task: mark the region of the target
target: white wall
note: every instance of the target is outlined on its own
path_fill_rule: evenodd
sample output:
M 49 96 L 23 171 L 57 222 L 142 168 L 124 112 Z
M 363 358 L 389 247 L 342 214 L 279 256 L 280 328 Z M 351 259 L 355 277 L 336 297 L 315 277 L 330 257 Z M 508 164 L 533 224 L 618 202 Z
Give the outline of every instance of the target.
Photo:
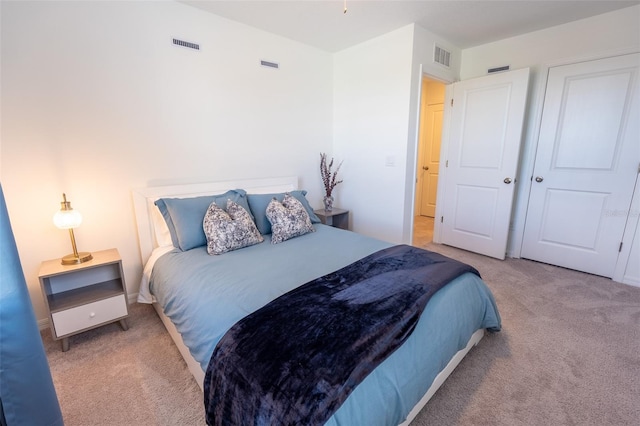
M 419 141 L 420 107 L 422 88 L 422 79 L 425 74 L 432 79 L 436 79 L 445 83 L 451 83 L 458 80 L 461 60 L 461 50 L 444 39 L 428 31 L 419 25 L 415 25 L 414 36 L 411 95 L 409 121 L 409 137 L 407 151 L 407 167 L 405 179 L 405 208 L 403 220 L 403 242 L 408 244 L 412 242 L 416 195 L 417 158 Z M 433 61 L 435 44 L 451 53 L 449 69 Z
M 487 69 L 504 65 L 510 65 L 512 70 L 530 67 L 532 72 L 530 83 L 528 110 L 525 120 L 524 135 L 511 235 L 508 248 L 508 256 L 519 257 L 522 240 L 531 177 L 532 173 L 545 85 L 549 66 L 558 65 L 640 51 L 640 6 L 634 6 L 613 12 L 547 29 L 468 49 L 462 50 L 461 80 L 486 75 Z
M 452 81 L 456 79 L 460 52 L 445 41 L 416 25 L 410 25 L 334 54 L 334 152 L 337 159 L 344 160 L 342 175 L 345 182 L 336 189 L 336 205 L 352 210 L 352 230 L 395 243 L 408 243 L 411 239 L 413 212 L 421 75 L 420 70 L 443 80 Z M 451 69 L 445 69 L 433 63 L 433 44 L 436 40 L 442 47 L 451 49 L 453 54 Z
M 68 234 L 54 227 L 51 218 L 59 207 L 63 191 L 84 217 L 84 224 L 75 232 L 79 250 L 96 251 L 117 246 L 122 256 L 129 293 L 136 293 L 141 270 L 130 188 L 153 185 L 272 176 L 298 175 L 313 204 L 321 205 L 322 189 L 318 171 L 318 153 L 332 150 L 332 57 L 328 53 L 221 18 L 178 3 L 161 1 L 157 2 L 2 2 L 1 30 L 2 48 L 2 82 L 0 175 L 23 267 L 38 319 L 46 318 L 37 277 L 40 262 L 72 252 Z M 201 44 L 199 52 L 171 45 L 174 37 Z M 281 63 L 280 71 L 259 66 L 260 58 Z
M 318 152 L 326 152 L 345 162 L 340 175 L 346 181 L 336 188 L 336 205 L 352 210 L 353 230 L 393 242 L 408 242 L 411 234 L 421 67 L 426 74 L 447 82 L 484 75 L 489 67 L 508 64 L 513 68 L 531 67 L 534 71 L 520 182 L 530 173 L 540 109 L 541 90 L 548 65 L 640 49 L 640 6 L 462 51 L 426 30 L 413 24 L 333 55 L 173 2 L 1 2 L 1 91 L 0 176 L 32 299 L 39 319 L 46 317 L 36 275 L 41 261 L 66 255 L 71 249 L 67 234 L 53 227 L 51 220 L 64 191 L 86 220 L 76 233 L 79 249 L 93 251 L 116 246 L 122 254 L 130 293 L 136 293 L 141 270 L 130 189 L 141 186 L 269 176 L 297 175 L 315 205 L 320 205 L 322 189 L 318 171 Z M 431 62 L 434 41 L 453 52 L 450 71 Z M 519 196 L 511 246 L 518 248 L 527 197 Z M 202 44 L 200 53 L 171 45 L 173 36 Z M 281 63 L 279 71 L 258 66 L 260 58 Z
M 334 153 L 337 159 L 343 160 L 342 173 L 344 183 L 336 188 L 336 205 L 351 209 L 352 230 L 392 242 L 401 242 L 404 210 L 406 165 L 412 64 L 413 24 L 337 53 L 334 56 Z M 387 166 L 387 160 L 394 164 Z

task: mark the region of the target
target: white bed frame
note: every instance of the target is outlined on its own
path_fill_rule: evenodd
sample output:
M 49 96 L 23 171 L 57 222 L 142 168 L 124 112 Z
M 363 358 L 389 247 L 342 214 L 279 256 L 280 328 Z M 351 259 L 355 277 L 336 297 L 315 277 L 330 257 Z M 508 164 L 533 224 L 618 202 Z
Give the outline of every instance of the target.
M 133 200 L 137 225 L 141 258 L 144 265 L 147 261 L 156 245 L 153 216 L 156 208 L 154 203 L 157 199 L 165 197 L 184 198 L 221 193 L 231 189 L 243 189 L 248 193 L 260 194 L 285 192 L 298 189 L 298 178 L 292 176 L 262 179 L 238 180 L 206 183 L 138 188 L 132 190 Z M 422 398 L 411 411 L 404 422 L 400 426 L 409 425 L 470 350 L 484 337 L 484 329 L 479 329 L 471 337 L 466 346 L 455 354 L 444 369 L 438 374 L 430 387 Z M 188 368 L 202 390 L 205 374 L 198 362 L 193 358 L 174 325 L 158 304 L 154 303 L 154 307 L 185 361 Z

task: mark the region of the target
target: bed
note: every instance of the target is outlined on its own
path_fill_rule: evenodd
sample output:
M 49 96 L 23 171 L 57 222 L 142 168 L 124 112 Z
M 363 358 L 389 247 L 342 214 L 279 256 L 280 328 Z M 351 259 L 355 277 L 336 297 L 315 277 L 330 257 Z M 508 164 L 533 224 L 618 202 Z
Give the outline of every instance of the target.
M 159 199 L 176 198 L 185 200 L 241 188 L 247 194 L 262 202 L 272 195 L 295 191 L 304 203 L 304 191 L 297 191 L 297 177 L 284 177 L 199 184 L 142 188 L 132 190 L 142 260 L 145 264 L 138 301 L 142 303 L 152 303 L 199 385 L 203 389 L 206 369 L 216 346 L 234 324 L 265 306 L 271 301 L 310 281 L 392 246 L 388 243 L 318 223 L 313 223 L 313 232 L 276 244 L 271 244 L 271 235 L 266 233 L 262 243 L 218 255 L 208 255 L 206 246 L 197 246 L 184 251 L 174 247 L 164 218 L 154 203 Z M 360 382 L 327 421 L 326 425 L 348 425 L 359 424 L 376 425 L 409 424 L 466 354 L 480 341 L 486 330 L 496 331 L 500 330 L 500 317 L 492 295 L 484 282 L 475 274 L 465 273 L 450 282 L 431 297 L 409 337 Z M 258 223 L 265 220 L 255 203 L 248 208 L 256 210 L 254 221 Z

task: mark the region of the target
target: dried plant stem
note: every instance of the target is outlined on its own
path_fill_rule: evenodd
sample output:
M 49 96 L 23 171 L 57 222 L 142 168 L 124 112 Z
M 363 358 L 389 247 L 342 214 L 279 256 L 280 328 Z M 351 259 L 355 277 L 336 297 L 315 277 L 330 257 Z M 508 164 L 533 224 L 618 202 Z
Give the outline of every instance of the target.
M 334 161 L 333 157 L 327 165 L 327 157 L 326 153 L 321 153 L 320 156 L 321 160 L 320 165 L 320 170 L 323 183 L 325 190 L 325 196 L 330 197 L 336 185 L 343 182 L 342 180 L 337 180 L 337 175 L 343 162 L 339 163 L 335 171 L 332 171 Z

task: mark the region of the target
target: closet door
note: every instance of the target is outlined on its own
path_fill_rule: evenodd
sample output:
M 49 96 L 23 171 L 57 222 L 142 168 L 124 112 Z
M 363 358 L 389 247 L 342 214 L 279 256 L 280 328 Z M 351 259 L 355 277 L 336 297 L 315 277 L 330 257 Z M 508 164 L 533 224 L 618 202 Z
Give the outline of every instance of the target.
M 640 164 L 639 64 L 640 55 L 634 54 L 551 68 L 549 72 L 539 139 L 523 242 L 522 257 L 609 277 L 613 276 Z

